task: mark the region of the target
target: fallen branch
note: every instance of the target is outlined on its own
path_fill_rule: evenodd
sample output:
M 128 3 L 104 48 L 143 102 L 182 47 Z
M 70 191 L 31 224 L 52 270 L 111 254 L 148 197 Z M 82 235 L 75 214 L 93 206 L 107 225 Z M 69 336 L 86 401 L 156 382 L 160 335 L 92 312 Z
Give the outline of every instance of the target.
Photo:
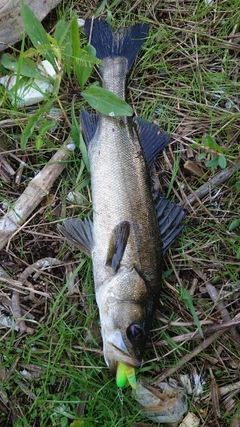
M 234 163 L 232 167 L 225 169 L 216 175 L 205 184 L 201 186 L 198 190 L 195 191 L 191 190 L 192 194 L 190 194 L 187 198 L 189 204 L 192 205 L 196 200 L 201 199 L 209 193 L 214 189 L 218 187 L 226 181 L 236 172 L 240 170 L 240 162 L 238 161 Z
M 19 230 L 21 226 L 31 214 L 35 208 L 39 205 L 45 196 L 49 194 L 50 189 L 57 178 L 61 173 L 65 167 L 66 161 L 69 157 L 70 153 L 76 148 L 69 139 L 53 156 L 49 162 L 44 167 L 31 181 L 27 187 L 15 203 L 10 207 L 8 212 L 4 215 L 0 221 L 0 251 L 7 243 Z

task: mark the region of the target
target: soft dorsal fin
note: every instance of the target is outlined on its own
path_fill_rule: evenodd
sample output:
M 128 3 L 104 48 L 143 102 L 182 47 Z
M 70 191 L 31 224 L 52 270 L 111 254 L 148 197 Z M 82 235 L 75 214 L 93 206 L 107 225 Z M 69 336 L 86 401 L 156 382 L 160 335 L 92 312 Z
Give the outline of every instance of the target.
M 147 121 L 135 116 L 133 119 L 137 126 L 137 130 L 139 137 L 140 142 L 146 158 L 150 170 L 153 165 L 154 161 L 159 154 L 166 146 L 170 140 L 170 136 L 157 125 Z
M 64 220 L 63 225 L 58 224 L 58 228 L 61 233 L 65 236 L 67 240 L 86 254 L 90 257 L 92 256 L 93 244 L 93 239 L 92 230 L 93 224 L 91 220 L 87 219 L 81 220 L 78 218 L 73 218 Z
M 121 261 L 124 254 L 125 249 L 128 239 L 130 231 L 130 225 L 128 221 L 123 221 L 117 225 L 116 226 L 113 230 L 110 240 L 107 257 L 106 264 L 106 266 L 110 267 L 115 271 L 117 271 L 119 267 Z
M 162 242 L 162 250 L 163 256 L 174 242 L 176 238 L 183 228 L 185 226 L 182 223 L 183 218 L 186 216 L 187 212 L 182 205 L 176 205 L 175 203 L 171 202 L 162 195 L 160 195 L 157 202 L 155 200 L 155 207 L 161 236 Z

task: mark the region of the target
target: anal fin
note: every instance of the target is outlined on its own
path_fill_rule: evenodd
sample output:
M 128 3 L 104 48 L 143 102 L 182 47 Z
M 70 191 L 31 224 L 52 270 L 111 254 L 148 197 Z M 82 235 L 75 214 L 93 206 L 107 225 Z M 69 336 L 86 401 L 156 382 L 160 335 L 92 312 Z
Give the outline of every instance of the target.
M 84 138 L 84 140 L 87 146 L 89 146 L 88 145 L 95 134 L 97 130 L 98 125 L 100 116 L 97 114 L 90 114 L 83 108 L 80 115 L 81 127 Z
M 115 271 L 117 271 L 119 267 L 121 261 L 124 254 L 125 249 L 128 239 L 130 231 L 130 225 L 128 221 L 123 221 L 117 225 L 113 230 L 109 244 L 108 253 L 107 255 L 106 266 L 110 267 Z
M 83 252 L 90 257 L 92 256 L 93 244 L 93 239 L 92 230 L 93 224 L 91 220 L 87 219 L 81 220 L 78 218 L 72 218 L 70 219 L 65 219 L 62 225 L 58 224 L 58 230 L 65 236 L 68 241 L 78 248 Z

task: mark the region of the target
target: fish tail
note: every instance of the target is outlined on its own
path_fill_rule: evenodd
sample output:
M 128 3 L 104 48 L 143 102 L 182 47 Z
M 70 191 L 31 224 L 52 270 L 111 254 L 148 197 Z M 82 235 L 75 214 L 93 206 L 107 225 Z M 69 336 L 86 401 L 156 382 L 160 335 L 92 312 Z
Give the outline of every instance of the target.
M 96 54 L 99 59 L 103 60 L 104 58 L 123 57 L 127 58 L 127 72 L 131 69 L 133 63 L 136 57 L 147 37 L 149 26 L 150 25 L 141 23 L 134 25 L 134 26 L 121 29 L 116 33 L 114 33 L 112 28 L 105 20 L 99 19 L 92 20 L 89 19 L 85 21 L 84 29 L 90 43 L 96 50 Z

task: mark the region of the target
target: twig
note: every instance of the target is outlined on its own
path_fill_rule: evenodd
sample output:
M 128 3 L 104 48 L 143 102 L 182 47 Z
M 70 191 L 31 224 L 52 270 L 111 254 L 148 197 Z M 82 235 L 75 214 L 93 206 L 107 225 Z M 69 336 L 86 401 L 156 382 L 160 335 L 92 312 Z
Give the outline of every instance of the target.
M 217 290 L 214 286 L 210 284 L 206 284 L 206 288 L 212 300 L 216 305 L 220 313 L 223 320 L 223 321 L 227 322 L 231 322 L 231 318 L 223 302 L 219 300 L 220 295 Z M 235 327 L 231 327 L 230 329 L 230 333 L 234 341 L 236 347 L 240 349 L 240 338 L 238 333 Z
M 55 258 L 49 257 L 48 257 L 37 261 L 31 265 L 26 268 L 23 272 L 19 274 L 18 278 L 20 282 L 24 284 L 25 283 L 29 287 L 30 293 L 29 297 L 32 301 L 34 299 L 34 295 L 35 291 L 33 285 L 27 280 L 30 275 L 35 272 L 35 274 L 34 279 L 35 279 L 41 274 L 38 270 L 45 270 L 45 269 L 62 265 L 61 261 Z
M 218 331 L 202 342 L 196 347 L 195 348 L 191 353 L 187 354 L 177 362 L 174 367 L 167 369 L 155 378 L 154 384 L 156 385 L 160 382 L 165 380 L 165 379 L 171 375 L 172 375 L 183 366 L 189 362 L 189 361 L 200 353 L 204 350 L 220 337 L 225 331 Z
M 12 294 L 12 310 L 13 316 L 15 320 L 17 325 L 19 326 L 20 332 L 21 333 L 27 332 L 32 334 L 33 332 L 32 328 L 28 328 L 26 325 L 25 321 L 22 318 L 22 314 L 20 304 L 20 295 L 18 291 L 14 290 Z
M 209 193 L 213 188 L 218 187 L 230 178 L 233 174 L 239 170 L 240 170 L 240 162 L 238 161 L 234 163 L 232 167 L 225 169 L 216 175 L 205 184 L 203 185 L 197 190 L 194 193 L 193 189 L 191 194 L 186 198 L 191 206 L 197 199 L 201 199 Z
M 63 170 L 65 168 L 66 162 L 70 154 L 75 148 L 74 144 L 72 144 L 70 138 L 53 156 L 52 158 L 36 176 L 30 183 L 15 203 L 0 221 L 0 250 L 4 247 L 9 240 L 18 232 L 19 228 L 31 214 L 35 208 L 39 205 L 45 196 L 49 193 L 50 189 L 57 178 Z
M 10 285 L 9 289 L 7 290 L 16 290 L 22 294 L 26 295 L 26 291 L 29 291 L 29 287 L 23 286 L 22 282 L 13 279 L 4 271 L 2 267 L 0 267 L 0 282 L 6 283 Z M 51 297 L 48 293 L 44 292 L 38 291 L 34 289 L 33 292 L 36 294 L 43 296 L 43 297 L 51 299 Z
M 228 322 L 221 323 L 210 327 L 204 330 L 204 337 L 213 333 L 220 331 L 224 331 L 240 325 L 240 315 L 236 315 L 235 320 L 232 320 Z M 181 335 L 171 337 L 171 341 L 178 343 L 179 342 L 186 342 L 186 341 L 199 339 L 201 338 L 200 334 L 198 332 L 194 333 L 188 333 Z M 164 345 L 168 345 L 168 343 L 165 339 L 160 341 L 153 344 L 159 347 Z M 177 322 L 173 322 L 177 325 L 178 327 Z M 203 321 L 199 323 L 203 324 Z

